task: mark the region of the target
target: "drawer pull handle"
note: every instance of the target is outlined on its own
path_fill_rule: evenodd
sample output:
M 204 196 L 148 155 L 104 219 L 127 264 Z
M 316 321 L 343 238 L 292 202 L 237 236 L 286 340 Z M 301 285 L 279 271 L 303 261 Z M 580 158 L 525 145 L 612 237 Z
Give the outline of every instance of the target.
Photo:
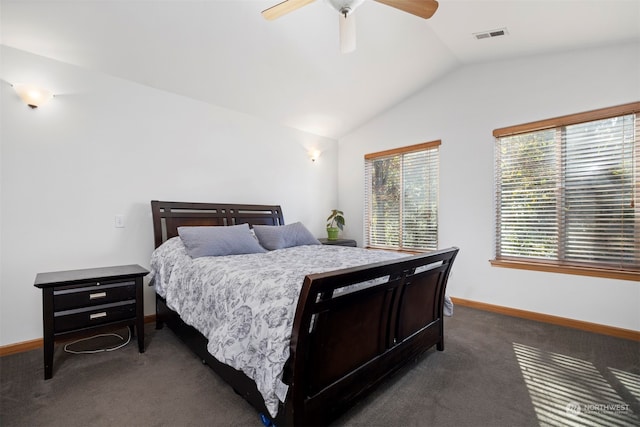
M 103 298 L 107 296 L 107 293 L 105 292 L 99 292 L 97 293 L 93 293 L 89 295 L 89 299 L 91 300 L 101 298 Z
M 105 312 L 101 312 L 97 313 L 91 314 L 90 315 L 89 317 L 91 321 L 92 320 L 105 317 L 107 316 L 107 313 Z

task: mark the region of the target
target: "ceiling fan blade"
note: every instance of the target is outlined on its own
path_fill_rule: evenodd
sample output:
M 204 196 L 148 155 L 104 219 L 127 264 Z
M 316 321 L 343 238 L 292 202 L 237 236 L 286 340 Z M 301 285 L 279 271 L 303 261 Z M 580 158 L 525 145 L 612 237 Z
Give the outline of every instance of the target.
M 414 15 L 426 19 L 431 18 L 438 8 L 438 2 L 435 0 L 373 0 L 375 1 L 392 7 Z
M 345 16 L 339 13 L 340 41 L 340 45 L 341 53 L 348 53 L 353 52 L 356 48 L 356 30 L 355 15 L 351 13 Z
M 316 0 L 286 0 L 269 8 L 263 11 L 262 12 L 263 17 L 268 20 L 273 20 L 302 7 L 315 1 Z

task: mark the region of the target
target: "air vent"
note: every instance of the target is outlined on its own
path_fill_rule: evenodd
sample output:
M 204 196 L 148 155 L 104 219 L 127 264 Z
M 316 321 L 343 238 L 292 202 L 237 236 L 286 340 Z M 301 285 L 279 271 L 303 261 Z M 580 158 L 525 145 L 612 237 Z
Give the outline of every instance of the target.
M 473 33 L 474 37 L 479 40 L 484 39 L 497 37 L 504 36 L 509 34 L 506 28 L 502 28 L 498 29 L 487 31 L 477 33 Z

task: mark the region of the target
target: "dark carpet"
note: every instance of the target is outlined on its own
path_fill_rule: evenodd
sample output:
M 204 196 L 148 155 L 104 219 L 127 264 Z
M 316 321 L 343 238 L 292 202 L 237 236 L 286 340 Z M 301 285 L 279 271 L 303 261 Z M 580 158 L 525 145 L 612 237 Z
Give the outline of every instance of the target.
M 337 420 L 336 426 L 640 426 L 640 343 L 456 306 L 454 317 L 445 319 L 445 352 L 432 350 L 378 388 L 372 395 Z M 77 355 L 65 353 L 61 344 L 56 345 L 52 380 L 43 381 L 42 350 L 0 357 L 1 402 L 0 407 L 0 426 L 262 426 L 256 411 L 195 357 L 169 329 L 156 330 L 148 323 L 146 330 L 146 353 L 139 354 L 135 342 L 113 352 Z

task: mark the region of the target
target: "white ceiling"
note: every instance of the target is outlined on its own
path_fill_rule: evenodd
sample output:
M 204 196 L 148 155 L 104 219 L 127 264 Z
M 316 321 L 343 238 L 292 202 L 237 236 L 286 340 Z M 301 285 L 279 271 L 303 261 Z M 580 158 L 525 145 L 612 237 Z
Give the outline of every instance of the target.
M 462 65 L 544 53 L 586 48 L 640 39 L 640 0 L 440 0 L 440 8 L 430 20 L 425 20 L 373 1 L 367 0 L 355 12 L 357 23 L 357 51 L 349 54 L 339 53 L 338 15 L 322 0 L 317 1 L 274 21 L 266 21 L 259 12 L 281 0 L 0 0 L 0 41 L 4 45 L 165 90 L 323 136 L 338 138 L 409 96 L 438 78 Z M 477 40 L 472 33 L 507 28 L 508 36 Z

